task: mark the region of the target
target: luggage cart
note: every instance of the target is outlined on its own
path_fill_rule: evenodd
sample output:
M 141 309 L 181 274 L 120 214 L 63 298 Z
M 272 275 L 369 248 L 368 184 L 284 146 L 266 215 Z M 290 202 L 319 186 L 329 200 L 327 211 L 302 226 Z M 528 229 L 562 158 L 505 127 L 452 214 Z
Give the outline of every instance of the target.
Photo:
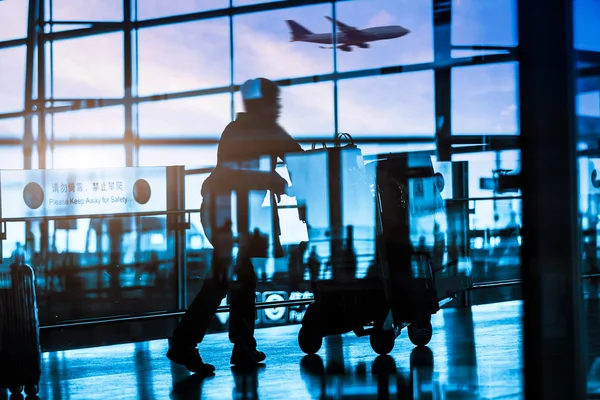
M 352 331 L 358 336 L 369 336 L 372 349 L 379 354 L 387 354 L 392 351 L 397 337 L 405 327 L 411 342 L 418 346 L 427 345 L 432 337 L 431 315 L 436 313 L 442 305 L 452 300 L 455 295 L 471 286 L 470 265 L 467 258 L 456 249 L 452 220 L 446 212 L 440 193 L 443 186 L 443 177 L 435 173 L 430 155 L 414 153 L 387 155 L 365 166 L 360 150 L 352 142 L 347 145 L 313 150 L 286 158 L 292 182 L 292 188 L 299 204 L 300 218 L 306 222 L 309 235 L 309 252 L 308 261 L 315 302 L 308 307 L 298 335 L 299 346 L 305 353 L 314 354 L 321 348 L 323 337 Z M 359 278 L 357 274 L 358 265 L 366 263 L 354 249 L 361 242 L 370 242 L 374 255 L 366 274 Z M 436 276 L 457 276 L 459 269 L 463 275 L 457 284 L 445 285 L 441 293 L 436 287 Z M 313 177 L 328 176 L 325 182 L 316 182 Z M 321 258 L 325 258 L 325 266 L 321 265 Z M 321 256 L 327 246 L 326 257 Z

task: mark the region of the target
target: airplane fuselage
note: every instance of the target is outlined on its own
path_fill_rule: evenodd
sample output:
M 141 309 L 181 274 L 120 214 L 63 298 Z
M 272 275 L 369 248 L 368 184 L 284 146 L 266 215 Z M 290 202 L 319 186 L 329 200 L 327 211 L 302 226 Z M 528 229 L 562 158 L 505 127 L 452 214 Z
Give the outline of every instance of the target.
M 370 42 L 398 38 L 407 35 L 410 31 L 407 29 L 400 26 L 386 26 L 382 27 L 379 27 L 363 29 L 352 34 L 348 34 L 343 32 L 337 32 L 336 39 L 338 45 L 358 45 Z M 295 38 L 294 41 L 333 45 L 333 35 L 329 33 L 324 33 L 322 34 L 310 34 Z

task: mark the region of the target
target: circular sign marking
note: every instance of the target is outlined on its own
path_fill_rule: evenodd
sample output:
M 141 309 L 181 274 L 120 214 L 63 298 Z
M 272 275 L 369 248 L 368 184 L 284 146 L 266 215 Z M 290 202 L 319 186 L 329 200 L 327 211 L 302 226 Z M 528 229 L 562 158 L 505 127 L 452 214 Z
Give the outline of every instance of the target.
M 133 186 L 133 196 L 136 202 L 140 204 L 146 204 L 149 200 L 151 196 L 151 189 L 149 184 L 146 180 L 142 179 L 138 179 Z
M 285 307 L 278 307 L 276 308 L 265 308 L 264 313 L 267 318 L 272 321 L 276 321 L 282 319 L 285 313 Z M 271 294 L 266 300 L 266 302 L 284 301 L 284 298 L 279 294 Z
M 36 209 L 40 207 L 43 203 L 44 199 L 44 192 L 41 186 L 34 182 L 29 182 L 25 187 L 23 191 L 23 198 L 25 203 L 28 207 L 32 209 Z

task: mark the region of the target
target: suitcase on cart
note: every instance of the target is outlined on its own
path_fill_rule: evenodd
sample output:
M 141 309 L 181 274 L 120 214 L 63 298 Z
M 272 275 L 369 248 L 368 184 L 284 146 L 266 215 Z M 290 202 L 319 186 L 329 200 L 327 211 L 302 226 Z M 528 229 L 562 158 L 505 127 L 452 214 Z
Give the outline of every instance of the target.
M 24 390 L 27 395 L 36 395 L 39 390 L 39 383 L 41 375 L 41 351 L 39 337 L 39 325 L 34 274 L 32 268 L 26 265 L 18 264 L 13 264 L 8 267 L 0 266 L 0 388 L 7 388 L 12 394 L 20 393 Z
M 309 306 L 303 319 L 298 338 L 301 349 L 308 354 L 316 353 L 320 349 L 323 337 L 353 331 L 358 336 L 370 336 L 371 347 L 379 354 L 387 354 L 392 351 L 396 338 L 404 327 L 408 327 L 408 334 L 412 343 L 419 346 L 427 345 L 432 337 L 431 315 L 440 310 L 435 285 L 435 261 L 430 250 L 437 245 L 423 248 L 415 244 L 411 234 L 411 199 L 409 193 L 419 183 L 421 192 L 433 189 L 426 194 L 433 196 L 433 210 L 444 204 L 435 187 L 435 176 L 429 156 L 424 165 L 414 167 L 406 155 L 381 159 L 371 165 L 371 172 L 365 167 L 360 150 L 351 142 L 348 146 L 319 149 L 304 154 L 315 159 L 307 162 L 305 169 L 297 159 L 288 161 L 292 186 L 301 210 L 300 216 L 308 224 L 309 246 L 315 249 L 319 242 L 326 242 L 330 245 L 329 258 L 330 278 L 321 279 L 313 273 L 311 279 L 315 302 Z M 354 237 L 348 224 L 359 223 L 360 218 L 373 218 L 367 225 L 372 226 L 375 258 L 369 272 L 364 279 L 356 279 L 356 266 L 341 279 L 335 277 L 333 271 L 343 272 L 349 268 L 348 251 L 354 240 L 367 239 Z M 316 183 L 306 175 L 306 168 L 310 168 L 312 176 L 328 176 L 325 183 Z M 343 216 L 345 206 L 351 209 L 350 213 L 363 215 Z M 314 193 L 320 191 L 326 194 L 316 201 Z M 320 203 L 322 210 L 316 210 L 315 203 Z M 424 202 L 417 198 L 418 205 L 423 206 Z M 301 208 L 312 202 L 307 210 Z M 363 213 L 367 208 L 373 215 Z M 315 230 L 315 220 L 320 229 Z M 328 232 L 323 232 L 328 222 Z

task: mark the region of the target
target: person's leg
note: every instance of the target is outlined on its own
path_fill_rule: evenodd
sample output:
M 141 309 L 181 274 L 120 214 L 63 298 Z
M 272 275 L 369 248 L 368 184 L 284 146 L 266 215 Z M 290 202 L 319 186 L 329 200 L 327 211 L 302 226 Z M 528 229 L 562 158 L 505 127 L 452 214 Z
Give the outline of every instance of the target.
M 256 313 L 256 277 L 253 266 L 249 258 L 245 258 L 240 261 L 238 272 L 238 281 L 231 282 L 230 299 L 230 315 L 229 336 L 230 340 L 234 345 L 231 361 L 232 364 L 252 364 L 260 362 L 266 358 L 265 354 L 256 350 L 257 344 L 254 336 Z
M 180 321 L 179 322 L 173 334 L 167 356 L 171 361 L 185 366 L 192 372 L 208 374 L 214 372 L 214 366 L 204 363 L 197 348 L 197 344 L 201 343 L 220 303 L 227 293 L 227 283 L 217 279 L 212 278 L 208 278 Z M 213 270 L 218 266 L 213 265 Z
M 220 303 L 227 293 L 228 288 L 227 275 L 223 272 L 227 270 L 230 258 L 227 254 L 227 249 L 223 249 L 213 240 L 213 236 L 222 234 L 218 228 L 215 232 L 212 227 L 221 222 L 223 212 L 216 207 L 217 203 L 214 197 L 209 195 L 205 198 L 201 208 L 201 222 L 208 240 L 214 245 L 213 256 L 210 270 L 205 279 L 204 285 L 187 310 L 175 329 L 167 356 L 173 362 L 184 365 L 193 372 L 204 373 L 210 373 L 215 370 L 212 365 L 204 364 L 196 347 L 203 339 Z

